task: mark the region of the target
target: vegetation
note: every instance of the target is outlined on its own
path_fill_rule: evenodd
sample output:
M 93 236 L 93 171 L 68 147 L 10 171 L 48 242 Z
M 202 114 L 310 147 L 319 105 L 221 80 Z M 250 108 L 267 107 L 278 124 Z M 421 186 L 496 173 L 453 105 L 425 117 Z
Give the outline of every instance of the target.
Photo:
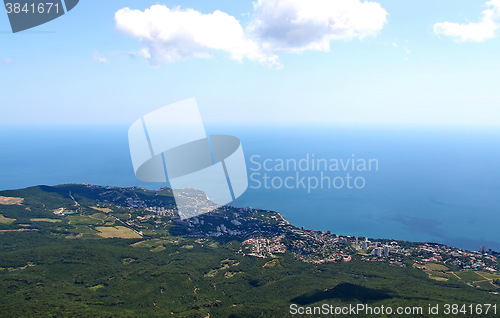
M 97 234 L 105 238 L 141 238 L 141 235 L 126 227 L 122 226 L 116 226 L 114 227 L 96 227 L 96 229 L 101 233 Z
M 13 222 L 17 220 L 13 218 L 8 218 L 1 214 L 0 215 L 0 223 L 7 224 L 13 223 Z
M 372 306 L 424 306 L 449 303 L 464 304 L 499 303 L 499 296 L 491 293 L 497 290 L 484 276 L 498 284 L 500 278 L 496 273 L 451 272 L 443 266 L 427 266 L 427 272 L 417 268 L 392 266 L 382 262 L 362 262 L 358 255 L 349 262 L 314 264 L 301 262 L 289 251 L 267 259 L 247 256 L 240 252 L 243 248 L 241 238 L 191 238 L 174 235 L 176 226 L 169 222 L 165 229 L 153 219 L 143 217 L 140 224 L 150 232 L 141 236 L 119 220 L 124 217 L 137 219 L 143 209 L 126 206 L 127 198 L 140 197 L 167 205 L 172 204 L 171 193 L 166 189 L 156 193 L 139 189 L 114 189 L 70 185 L 55 187 L 37 187 L 0 193 L 4 196 L 24 198 L 23 204 L 0 205 L 0 214 L 15 221 L 0 224 L 0 317 L 182 317 L 221 317 L 288 317 L 290 303 L 294 303 L 304 306 L 327 304 L 338 306 L 350 304 L 366 303 Z M 54 214 L 61 208 L 76 213 L 71 215 Z M 465 284 L 464 279 L 468 282 L 477 282 L 479 288 Z

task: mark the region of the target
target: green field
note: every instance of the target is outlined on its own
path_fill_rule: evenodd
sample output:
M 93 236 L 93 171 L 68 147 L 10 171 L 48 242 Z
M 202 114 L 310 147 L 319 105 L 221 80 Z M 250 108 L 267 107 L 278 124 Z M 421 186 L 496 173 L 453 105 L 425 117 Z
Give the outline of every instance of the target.
M 16 229 L 4 230 L 0 230 L 1 233 L 11 232 L 15 232 L 32 231 L 38 231 L 38 229 L 30 229 L 22 228 L 20 229 Z
M 99 220 L 102 222 L 112 219 L 112 218 L 107 215 L 100 213 L 97 213 L 90 215 L 90 218 L 94 219 Z
M 434 263 L 427 263 L 423 266 L 429 270 L 434 271 L 448 271 L 449 269 L 449 268 L 443 265 Z
M 30 219 L 30 221 L 35 222 L 44 222 L 55 223 L 60 222 L 63 220 L 59 219 L 43 218 L 34 218 Z
M 96 230 L 99 231 L 98 235 L 105 238 L 139 238 L 143 237 L 132 230 L 126 227 L 122 226 L 115 226 L 113 227 L 96 227 Z
M 96 225 L 103 224 L 103 221 L 87 216 L 75 215 L 70 215 L 72 216 L 67 216 L 66 219 L 67 219 L 69 224 L 83 224 Z
M 72 229 L 68 229 L 68 232 L 72 233 L 81 234 L 97 234 L 97 231 L 87 225 L 74 225 Z
M 91 208 L 98 211 L 106 213 L 109 213 L 113 211 L 112 209 L 103 207 L 98 207 L 92 206 Z
M 490 282 L 492 281 L 483 281 L 479 282 L 475 282 L 473 283 L 476 287 L 484 290 L 493 291 L 499 291 L 500 289 L 500 287 L 495 285 Z
M 445 273 L 438 271 L 430 271 L 428 270 L 426 271 L 429 276 L 429 278 L 433 279 L 437 281 L 447 281 L 451 278 L 450 274 Z
M 469 271 L 465 271 L 463 272 L 455 272 L 455 274 L 459 276 L 462 280 L 468 283 L 485 280 L 486 279 L 482 277 L 475 272 Z
M 487 278 L 488 279 L 500 279 L 500 274 L 498 273 L 483 272 L 479 272 L 479 274 Z
M 177 245 L 177 241 L 170 240 L 156 239 L 149 239 L 151 240 L 146 240 L 135 243 L 130 245 L 132 247 L 138 247 L 147 248 L 152 252 L 160 252 L 165 250 L 167 245 L 170 245 L 175 244 L 171 242 L 176 242 Z

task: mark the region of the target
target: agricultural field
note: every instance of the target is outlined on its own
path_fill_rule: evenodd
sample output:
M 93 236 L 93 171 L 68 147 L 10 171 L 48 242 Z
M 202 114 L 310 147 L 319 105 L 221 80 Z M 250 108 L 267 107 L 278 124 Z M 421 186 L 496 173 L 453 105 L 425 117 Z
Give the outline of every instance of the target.
M 105 213 L 109 213 L 114 211 L 113 210 L 109 208 L 101 207 L 92 206 L 91 208 L 98 211 Z
M 1 214 L 0 215 L 0 223 L 5 224 L 10 224 L 12 223 L 17 220 L 13 218 L 8 218 Z
M 129 228 L 122 226 L 115 226 L 113 227 L 98 227 L 94 228 L 98 231 L 99 231 L 98 235 L 105 238 L 139 238 L 143 237 Z
M 453 272 L 465 282 L 468 283 L 485 280 L 485 278 L 481 276 L 477 273 L 473 271 L 463 271 L 459 272 Z
M 43 218 L 42 218 L 31 218 L 30 221 L 35 222 L 44 222 L 55 223 L 62 222 L 62 220 L 60 219 Z
M 428 263 L 423 266 L 428 270 L 435 271 L 449 271 L 450 269 L 444 265 L 435 263 Z
M 24 200 L 24 198 L 10 197 L 0 196 L 0 205 L 21 205 Z
M 89 216 L 77 215 L 73 215 L 71 216 L 67 216 L 66 219 L 68 222 L 68 224 L 77 224 L 96 225 L 102 224 L 105 222 L 104 221 L 99 219 L 93 218 Z

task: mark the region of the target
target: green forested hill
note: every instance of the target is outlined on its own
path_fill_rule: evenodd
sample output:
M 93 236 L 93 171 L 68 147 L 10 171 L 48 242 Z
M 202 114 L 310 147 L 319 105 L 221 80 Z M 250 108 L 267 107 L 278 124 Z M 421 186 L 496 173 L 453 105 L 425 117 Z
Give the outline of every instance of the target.
M 316 264 L 300 261 L 292 252 L 279 253 L 267 258 L 247 256 L 242 241 L 248 237 L 228 236 L 199 238 L 172 235 L 173 230 L 185 226 L 172 221 L 176 217 L 147 218 L 142 205 L 171 208 L 173 203 L 169 189 L 155 192 L 138 189 L 105 188 L 78 185 L 55 187 L 37 187 L 0 193 L 3 203 L 0 207 L 0 213 L 6 221 L 0 222 L 0 317 L 208 317 L 288 317 L 290 303 L 305 306 L 328 304 L 337 306 L 362 303 L 372 306 L 423 306 L 449 303 L 460 304 L 499 304 L 500 296 L 464 283 L 458 276 L 449 275 L 447 280 L 435 280 L 419 268 L 392 266 L 385 262 L 364 262 L 354 254 L 351 261 Z M 432 317 L 479 317 L 480 315 L 456 315 L 435 315 Z M 274 215 L 269 213 L 262 222 L 272 223 Z M 392 317 L 424 317 L 429 316 L 425 314 Z M 117 234 L 107 235 L 105 230 L 115 229 Z M 23 198 L 22 202 L 16 202 L 9 198 Z M 142 230 L 140 236 L 136 232 L 137 228 Z

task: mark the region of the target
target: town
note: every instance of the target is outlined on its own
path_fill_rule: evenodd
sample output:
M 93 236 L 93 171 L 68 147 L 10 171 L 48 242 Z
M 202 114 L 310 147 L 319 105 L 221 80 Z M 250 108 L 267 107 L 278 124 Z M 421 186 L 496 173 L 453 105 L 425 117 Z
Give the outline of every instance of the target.
M 244 239 L 243 245 L 248 247 L 250 252 L 245 255 L 260 257 L 273 257 L 277 254 L 289 251 L 302 261 L 312 263 L 341 262 L 347 262 L 356 257 L 363 261 L 372 262 L 386 262 L 395 266 L 424 265 L 428 263 L 442 264 L 458 270 L 480 270 L 495 272 L 499 270 L 498 253 L 482 246 L 479 251 L 469 251 L 436 243 L 421 243 L 409 242 L 386 239 L 372 239 L 365 237 L 333 234 L 329 231 L 325 232 L 295 227 L 277 212 L 247 208 L 239 208 L 228 206 L 221 207 L 215 211 L 184 220 L 180 220 L 177 216 L 175 206 L 163 206 L 163 202 L 155 201 L 158 206 L 148 205 L 147 201 L 137 197 L 133 199 L 128 198 L 123 203 L 128 210 L 135 211 L 136 217 L 128 220 L 127 225 L 138 230 L 147 228 L 147 223 L 151 223 L 154 230 L 166 226 L 172 234 L 198 238 L 210 238 L 232 237 Z M 105 195 L 110 199 L 110 192 Z M 117 201 L 112 199 L 107 201 Z

